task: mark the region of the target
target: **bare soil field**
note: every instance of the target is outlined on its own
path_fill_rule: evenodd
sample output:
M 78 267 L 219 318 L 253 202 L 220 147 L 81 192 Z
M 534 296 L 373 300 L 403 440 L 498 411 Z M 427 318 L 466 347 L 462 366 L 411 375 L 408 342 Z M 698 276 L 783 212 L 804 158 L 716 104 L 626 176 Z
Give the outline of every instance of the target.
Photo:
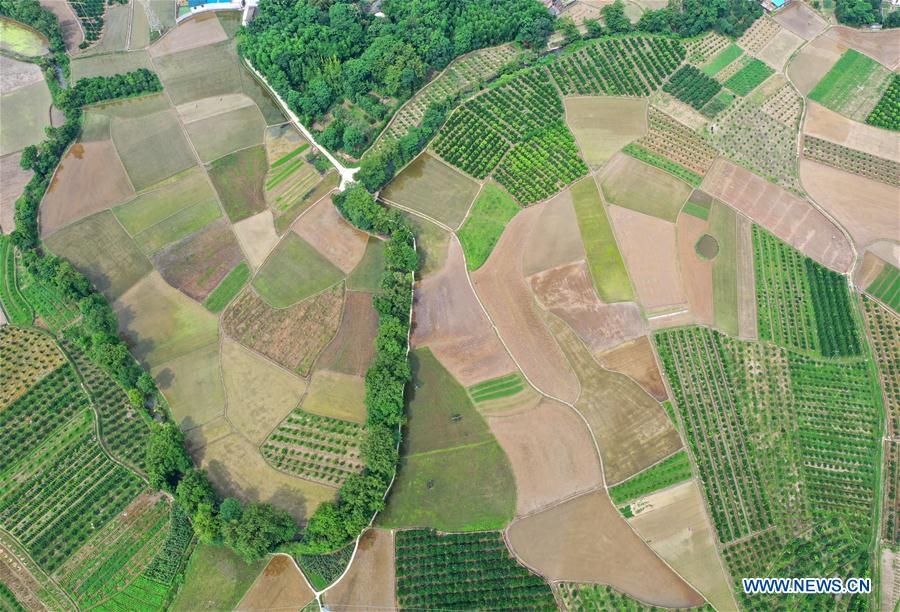
M 829 31 L 826 36 L 846 46 L 868 55 L 891 70 L 895 70 L 900 62 L 900 37 L 890 30 L 872 31 L 865 31 L 845 26 L 834 26 Z
M 773 19 L 802 38 L 809 40 L 822 31 L 827 25 L 824 19 L 810 7 L 803 2 L 792 2 L 785 8 L 777 12 Z
M 5 127 L 0 134 L 0 155 L 6 155 L 20 150 L 28 146 L 39 143 L 45 138 L 44 129 L 50 125 L 50 110 L 52 102 L 49 90 L 45 82 L 41 80 L 0 95 L 0 119 Z
M 633 282 L 640 302 L 645 311 L 664 309 L 686 304 L 687 298 L 677 263 L 676 228 L 674 224 L 658 218 L 617 206 L 611 206 L 607 209 L 615 232 L 619 246 L 629 271 L 629 275 Z
M 808 193 L 849 232 L 859 250 L 880 239 L 895 240 L 900 236 L 900 215 L 897 210 L 900 199 L 900 190 L 884 183 L 839 170 L 835 168 L 803 158 L 800 163 L 800 177 Z
M 757 56 L 771 66 L 780 71 L 784 66 L 791 54 L 804 42 L 803 39 L 786 29 L 782 29 L 760 50 L 757 52 Z
M 661 170 L 626 155 L 620 155 L 610 162 L 604 171 L 600 186 L 607 202 L 668 221 L 674 222 L 681 208 L 688 198 L 692 190 L 688 184 Z
M 678 100 L 669 94 L 664 92 L 658 92 L 651 97 L 651 106 L 672 117 L 681 123 L 694 130 L 703 130 L 708 121 L 706 117 L 688 105 Z M 726 39 L 726 43 L 730 42 Z
M 199 231 L 157 252 L 153 257 L 155 267 L 169 283 L 197 301 L 202 303 L 223 278 L 242 260 L 242 252 L 226 219 L 218 219 Z
M 709 222 L 692 215 L 683 213 L 679 215 L 676 225 L 678 264 L 683 281 L 685 293 L 692 313 L 697 323 L 712 325 L 714 319 L 713 298 L 713 262 L 708 258 L 701 257 L 697 251 L 697 243 L 707 232 L 709 228 Z
M 827 140 L 874 155 L 900 162 L 900 148 L 897 144 L 897 137 L 895 133 L 858 122 L 845 117 L 810 100 L 807 104 L 807 111 L 803 129 L 804 133 Z
M 507 540 L 514 555 L 549 579 L 607 584 L 644 602 L 663 607 L 682 608 L 700 606 L 705 600 L 658 558 L 654 552 L 630 529 L 610 500 L 605 490 L 599 490 L 576 498 L 550 509 L 514 522 L 507 530 Z
M 703 183 L 703 189 L 741 212 L 799 250 L 827 267 L 840 272 L 847 272 L 853 264 L 852 250 L 846 238 L 828 219 L 805 200 L 728 161 L 720 159 L 713 166 Z
M 267 159 L 270 166 L 287 154 L 292 152 L 305 143 L 309 143 L 297 130 L 292 124 L 287 123 L 270 127 L 266 130 L 264 140 L 266 151 Z
M 361 260 L 365 252 L 368 239 L 368 235 L 352 226 L 341 214 L 333 204 L 329 196 L 319 201 L 295 222 L 292 229 L 336 266 L 346 274 L 350 273 Z
M 585 251 L 574 207 L 571 190 L 567 189 L 541 206 L 541 212 L 538 224 L 539 229 L 533 233 L 524 251 L 523 264 L 523 272 L 526 276 L 566 264 L 585 259 Z
M 866 290 L 882 271 L 885 265 L 885 261 L 869 251 L 865 251 L 861 264 L 853 273 L 854 284 L 861 290 Z
M 328 417 L 350 421 L 360 424 L 365 424 L 367 416 L 367 410 L 364 403 L 365 391 L 364 381 L 362 376 L 324 370 L 318 370 L 313 373 L 309 388 L 303 400 L 302 407 L 304 411 Z
M 579 261 L 530 276 L 528 280 L 535 295 L 542 305 L 567 322 L 586 343 L 592 351 L 602 351 L 643 334 L 646 330 L 638 306 L 633 302 L 620 302 L 612 304 L 605 304 L 597 298 L 586 263 Z
M 387 530 L 371 528 L 361 536 L 351 568 L 340 582 L 329 589 L 324 596 L 324 602 L 331 610 L 376 609 L 397 609 L 395 594 L 395 570 L 393 533 Z
M 828 37 L 822 36 L 805 46 L 793 59 L 787 67 L 786 74 L 804 96 L 808 95 L 817 84 L 838 60 L 847 47 Z M 794 3 L 790 6 L 802 6 L 802 3 Z
M 39 82 L 43 80 L 43 75 L 40 67 L 36 64 L 15 60 L 5 55 L 0 55 L 0 94 L 8 93 L 16 89 L 30 85 Z
M 84 56 L 78 56 L 71 63 L 71 77 L 74 82 L 82 78 L 98 76 L 104 76 L 108 77 L 142 68 L 153 70 L 149 53 L 142 51 L 125 52 Z
M 272 430 L 297 406 L 307 387 L 306 381 L 247 349 L 235 341 L 223 337 L 221 345 L 221 365 L 227 402 L 226 413 L 229 420 L 237 430 L 256 444 L 261 444 Z
M 353 291 L 347 291 L 340 326 L 337 333 L 321 354 L 316 363 L 317 369 L 325 369 L 362 376 L 366 373 L 374 354 L 374 339 L 377 334 L 378 316 L 372 305 L 372 294 Z
M 564 100 L 566 121 L 577 141 L 588 164 L 598 166 L 603 164 L 625 145 L 647 133 L 647 99 L 603 97 L 568 98 Z
M 232 496 L 245 501 L 258 501 L 267 502 L 286 510 L 299 521 L 303 521 L 314 512 L 320 503 L 334 498 L 335 489 L 292 476 L 277 470 L 266 463 L 255 445 L 238 433 L 233 433 L 193 451 L 194 460 L 201 468 L 205 469 L 216 491 L 223 496 Z
M 271 210 L 267 210 L 237 222 L 232 225 L 235 234 L 250 264 L 254 269 L 258 269 L 278 243 L 279 239 L 274 226 L 274 218 Z
M 49 10 L 58 18 L 63 37 L 65 44 L 66 51 L 73 54 L 78 52 L 78 46 L 84 39 L 84 33 L 75 14 L 70 6 L 68 2 L 60 2 L 57 0 L 39 0 L 42 7 Z
M 208 45 L 227 40 L 227 35 L 214 13 L 205 13 L 193 17 L 178 25 L 150 47 L 151 56 L 157 57 Z
M 573 403 L 580 393 L 580 385 L 563 354 L 539 317 L 533 295 L 521 271 L 523 254 L 539 224 L 542 210 L 538 206 L 524 210 L 510 221 L 487 262 L 473 274 L 474 287 L 507 346 L 526 375 L 541 392 Z
M 39 209 L 39 220 L 42 236 L 46 237 L 62 227 L 89 215 L 130 199 L 135 194 L 112 142 L 108 140 L 99 142 L 79 143 L 72 146 L 58 167 Z
M 757 53 L 781 31 L 779 24 L 767 16 L 761 18 L 756 20 L 751 27 L 744 32 L 736 41 L 737 45 L 746 51 Z
M 626 342 L 610 350 L 596 355 L 598 362 L 606 369 L 623 374 L 631 378 L 636 382 L 648 393 L 659 401 L 664 401 L 668 396 L 653 350 L 649 337 L 645 335 Z
M 235 610 L 244 611 L 264 611 L 290 609 L 295 610 L 301 610 L 314 599 L 314 594 L 310 587 L 292 559 L 287 554 L 280 554 L 272 558 L 237 605 Z
M 662 407 L 633 380 L 624 375 L 603 369 L 568 326 L 558 318 L 544 312 L 546 324 L 554 334 L 581 382 L 582 393 L 575 405 L 588 422 L 598 443 L 603 461 L 604 474 L 607 484 L 617 483 L 630 477 L 678 450 L 683 444 Z
M 332 339 L 339 325 L 343 292 L 343 288 L 339 285 L 284 309 L 272 308 L 248 288 L 230 304 L 222 317 L 222 326 L 226 333 L 246 346 L 270 358 L 287 368 L 305 375 L 320 352 Z
M 20 165 L 21 151 L 0 158 L 0 233 L 11 233 L 15 228 L 14 216 L 15 212 L 15 202 L 21 195 L 33 175 L 32 171 L 22 169 Z
M 413 328 L 411 342 L 414 347 L 428 346 L 441 363 L 462 385 L 467 386 L 515 371 L 515 366 L 491 326 L 476 298 L 466 276 L 466 265 L 461 246 L 455 236 L 450 241 L 446 262 L 441 271 L 419 282 L 414 291 Z
M 673 568 L 700 592 L 717 610 L 733 610 L 737 608 L 727 577 L 719 558 L 712 529 L 706 514 L 701 493 L 695 482 L 689 481 L 675 487 L 651 495 L 636 502 L 648 507 L 628 521 L 646 543 Z
M 758 335 L 757 328 L 757 308 L 754 265 L 754 258 L 752 240 L 752 221 L 739 214 L 736 218 L 737 224 L 737 281 L 738 321 L 739 337 L 747 339 L 756 339 Z
M 882 605 L 881 610 L 886 611 L 895 609 L 900 598 L 900 554 L 894 552 L 887 548 L 884 548 L 881 553 L 880 565 L 881 571 L 880 581 L 881 583 L 881 599 Z
M 572 409 L 556 401 L 545 398 L 529 409 L 509 415 L 489 416 L 487 422 L 510 461 L 516 481 L 516 515 L 521 516 L 528 515 L 559 501 L 602 485 L 602 475 L 594 441 L 586 424 Z
M 214 341 L 207 345 L 153 368 L 151 372 L 170 405 L 174 418 L 183 431 L 209 423 L 225 414 L 226 398 L 222 379 L 218 341 Z
M 218 326 L 216 318 L 202 307 L 177 290 L 168 285 L 158 272 L 153 272 L 137 283 L 117 300 L 114 305 L 119 322 L 120 333 L 124 336 L 135 356 L 145 364 L 154 367 L 170 361 L 178 357 L 215 342 L 218 336 Z

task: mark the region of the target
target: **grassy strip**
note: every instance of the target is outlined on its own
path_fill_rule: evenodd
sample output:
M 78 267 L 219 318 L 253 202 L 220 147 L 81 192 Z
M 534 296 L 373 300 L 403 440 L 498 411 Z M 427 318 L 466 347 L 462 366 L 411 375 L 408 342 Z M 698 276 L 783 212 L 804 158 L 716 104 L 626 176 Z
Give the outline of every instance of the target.
M 759 59 L 754 58 L 744 67 L 725 81 L 724 86 L 736 94 L 743 96 L 749 93 L 774 73 L 774 70 Z
M 521 386 L 522 380 L 520 376 L 517 372 L 484 381 L 471 386 L 468 389 L 469 394 L 476 399 L 485 394 L 504 388 L 508 388 L 517 385 Z
M 704 220 L 708 219 L 710 212 L 709 207 L 704 207 L 697 203 L 689 201 L 684 206 L 682 210 L 684 213 Z
M 691 478 L 691 466 L 686 452 L 683 450 L 647 469 L 628 480 L 609 489 L 610 495 L 614 503 L 619 504 L 654 492 Z
M 831 109 L 839 105 L 847 98 L 853 96 L 877 68 L 879 64 L 867 56 L 852 49 L 848 49 L 840 58 L 809 94 L 809 98 Z
M 685 181 L 694 187 L 699 187 L 703 180 L 702 176 L 668 159 L 632 143 L 625 146 L 623 152 L 644 162 L 666 171 Z
M 487 184 L 477 198 L 470 214 L 463 226 L 458 232 L 458 236 L 462 245 L 469 270 L 476 270 L 486 261 L 500 237 L 506 225 L 520 210 L 514 200 L 502 189 L 492 184 Z
M 744 52 L 740 47 L 732 43 L 717 55 L 705 66 L 701 68 L 701 71 L 708 76 L 712 77 L 741 56 Z
M 250 269 L 246 262 L 241 262 L 226 276 L 206 299 L 203 305 L 211 312 L 216 313 L 221 312 L 224 308 L 238 293 L 248 281 L 251 275 Z
M 26 326 L 31 325 L 33 318 L 33 313 L 28 303 L 20 292 L 16 283 L 16 272 L 15 255 L 11 239 L 7 236 L 0 236 L 0 304 L 10 324 L 18 326 Z
M 292 151 L 277 160 L 270 165 L 271 170 L 280 166 L 300 153 L 301 153 L 310 147 L 309 143 L 304 143 L 296 148 Z
M 887 264 L 868 288 L 867 292 L 878 298 L 888 305 L 896 311 L 900 311 L 900 270 L 888 264 Z
M 277 174 L 270 178 L 266 183 L 266 190 L 270 190 L 277 186 L 292 174 L 300 167 L 303 165 L 304 161 L 302 158 L 293 161 Z

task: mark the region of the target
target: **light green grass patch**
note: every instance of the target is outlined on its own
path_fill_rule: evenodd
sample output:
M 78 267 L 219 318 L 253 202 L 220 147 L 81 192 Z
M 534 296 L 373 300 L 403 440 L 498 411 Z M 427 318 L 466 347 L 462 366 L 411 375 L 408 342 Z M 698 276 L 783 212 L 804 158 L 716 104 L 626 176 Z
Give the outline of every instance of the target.
M 226 547 L 200 544 L 195 549 L 188 563 L 183 584 L 172 605 L 172 610 L 176 612 L 194 612 L 198 610 L 229 610 L 234 608 L 266 565 L 267 558 L 249 564 L 245 562 L 236 554 Z
M 867 289 L 868 293 L 879 299 L 895 311 L 900 312 L 900 269 L 886 263 L 883 269 Z
M 609 493 L 614 503 L 619 504 L 654 492 L 684 481 L 692 477 L 690 462 L 686 452 L 683 450 L 625 481 L 610 488 Z
M 593 177 L 588 177 L 572 186 L 571 190 L 574 206 L 590 272 L 598 295 L 607 303 L 634 300 L 634 292 L 622 257 L 617 245 L 613 231 Z
M 163 56 L 155 59 L 155 64 L 160 78 L 166 90 L 176 105 L 196 100 L 232 93 L 241 93 L 243 89 L 240 67 L 234 41 L 228 40 L 221 42 Z
M 277 205 L 277 209 L 282 212 L 275 218 L 275 229 L 280 233 L 288 229 L 300 214 L 339 185 L 340 178 L 336 171 L 330 170 L 320 178 L 316 178 L 317 172 L 312 178 L 312 184 L 304 191 L 298 191 L 296 197 L 287 197 Z
M 186 124 L 187 131 L 202 161 L 206 163 L 220 158 L 234 151 L 261 144 L 263 140 L 264 120 L 258 108 L 254 104 Z
M 222 216 L 221 211 L 215 200 L 210 198 L 189 206 L 164 219 L 157 224 L 134 236 L 144 252 L 150 254 L 154 253 L 171 244 L 198 231 Z
M 680 178 L 695 187 L 699 187 L 703 180 L 702 176 L 656 153 L 635 144 L 629 144 L 622 150 L 627 154 L 644 162 L 666 171 Z
M 209 174 L 227 214 L 233 223 L 249 217 L 266 209 L 266 204 L 262 188 L 267 169 L 265 149 L 262 145 L 232 153 L 211 163 Z
M 240 291 L 250 279 L 251 273 L 250 269 L 246 262 L 242 261 L 236 267 L 232 269 L 206 299 L 203 304 L 210 312 L 218 313 L 222 311 Z
M 743 54 L 743 50 L 737 45 L 732 43 L 708 62 L 701 70 L 706 75 L 712 77 Z
M 774 69 L 770 67 L 759 59 L 754 58 L 737 72 L 725 81 L 723 85 L 738 95 L 744 96 L 751 92 L 759 85 L 774 73 Z
M 384 269 L 384 263 L 383 242 L 376 237 L 369 237 L 363 258 L 348 277 L 348 289 L 355 291 L 374 293 L 379 290 L 380 282 Z
M 273 307 L 284 308 L 321 291 L 340 281 L 343 276 L 341 271 L 297 234 L 289 232 L 281 241 L 259 271 L 252 284 L 262 298 Z
M 478 190 L 478 184 L 474 181 L 441 161 L 424 153 L 400 173 L 381 193 L 385 199 L 426 215 L 439 221 L 452 228 L 457 228 L 465 216 L 470 205 Z
M 715 200 L 712 205 L 709 220 L 709 234 L 713 236 L 718 244 L 718 253 L 713 262 L 713 292 L 714 324 L 722 331 L 736 337 L 739 332 L 738 294 L 737 215 L 733 209 Z
M 607 202 L 672 222 L 676 220 L 678 213 L 691 192 L 690 186 L 682 180 L 660 169 L 629 156 L 622 156 L 612 161 L 617 165 L 602 179 L 601 188 Z
M 67 259 L 91 280 L 96 288 L 101 291 L 111 300 L 118 298 L 141 278 L 152 270 L 152 265 L 135 242 L 125 231 L 108 209 L 83 219 L 56 232 L 44 241 L 47 247 L 54 253 Z
M 507 224 L 520 210 L 514 199 L 510 196 L 499 186 L 489 183 L 482 189 L 458 235 L 464 252 L 469 270 L 476 270 L 487 260 Z
M 710 215 L 710 210 L 708 206 L 705 207 L 701 204 L 692 201 L 688 201 L 683 208 L 684 213 L 706 221 Z
M 0 156 L 18 151 L 30 145 L 39 143 L 45 139 L 44 129 L 50 126 L 49 112 L 52 101 L 49 90 L 45 82 L 41 80 L 0 96 L 0 144 Z
M 478 383 L 467 388 L 467 390 L 473 401 L 477 404 L 483 402 L 510 396 L 520 392 L 524 390 L 526 385 L 524 380 L 518 372 L 513 373 Z
M 880 66 L 876 61 L 853 49 L 847 49 L 825 76 L 817 84 L 809 94 L 809 98 L 833 110 L 840 111 L 848 97 L 855 96 L 872 74 L 878 70 Z
M 0 17 L 0 49 L 28 57 L 38 57 L 46 54 L 49 50 L 47 38 L 34 29 L 15 21 Z

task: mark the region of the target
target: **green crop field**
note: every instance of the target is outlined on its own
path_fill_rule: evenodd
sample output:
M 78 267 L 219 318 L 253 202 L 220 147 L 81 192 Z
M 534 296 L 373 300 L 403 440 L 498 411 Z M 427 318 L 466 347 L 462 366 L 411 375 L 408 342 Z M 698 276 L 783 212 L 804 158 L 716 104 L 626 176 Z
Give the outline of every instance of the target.
M 237 222 L 267 209 L 263 191 L 263 184 L 267 170 L 265 149 L 262 145 L 238 151 L 215 161 L 211 164 L 209 174 L 226 212 L 231 222 Z
M 895 311 L 900 312 L 900 269 L 886 263 L 883 269 L 876 278 L 869 286 L 867 290 L 870 294 L 879 299 L 890 307 Z
M 458 233 L 459 238 L 463 248 L 469 270 L 476 270 L 486 261 L 503 231 L 508 221 L 512 219 L 520 209 L 512 198 L 502 189 L 490 183 L 485 185 L 472 207 L 468 217 Z
M 341 271 L 297 234 L 290 232 L 280 242 L 252 281 L 252 285 L 266 302 L 277 308 L 285 308 L 325 289 L 339 282 L 343 276 Z
M 687 454 L 684 450 L 679 452 L 623 482 L 611 487 L 609 491 L 610 496 L 617 505 L 654 492 L 684 481 L 691 478 L 691 465 Z
M 515 482 L 508 459 L 492 435 L 485 421 L 475 409 L 465 390 L 443 367 L 427 348 L 413 351 L 413 376 L 415 391 L 410 400 L 400 468 L 383 514 L 378 517 L 379 524 L 394 527 L 429 527 L 451 531 L 465 531 L 503 527 L 512 519 L 515 509 Z
M 211 312 L 216 313 L 221 312 L 240 291 L 249 280 L 251 276 L 251 271 L 248 265 L 243 261 L 231 270 L 207 298 L 204 302 L 204 306 Z
M 691 171 L 661 155 L 657 154 L 642 147 L 634 143 L 630 143 L 623 148 L 623 152 L 644 162 L 666 171 L 685 181 L 695 187 L 699 187 L 703 179 L 701 175 Z
M 441 534 L 428 530 L 403 530 L 396 533 L 395 548 L 398 602 L 403 608 L 420 609 L 508 609 L 553 610 L 557 608 L 550 587 L 539 577 L 517 563 L 507 549 L 502 535 L 498 532 L 486 532 L 467 534 Z
M 347 286 L 349 290 L 373 293 L 378 291 L 384 268 L 384 242 L 376 237 L 369 237 L 364 256 L 348 277 Z
M 594 179 L 590 177 L 577 183 L 572 188 L 572 197 L 580 231 L 586 254 L 588 266 L 598 295 L 607 303 L 634 300 L 634 293 L 622 256 L 618 248 L 612 228 L 602 202 Z
M 774 73 L 774 70 L 759 59 L 755 58 L 724 82 L 724 86 L 739 95 L 744 96 L 748 94 Z
M 526 388 L 526 383 L 518 371 L 510 374 L 492 379 L 470 386 L 467 390 L 474 403 L 478 404 L 486 401 L 508 397 L 520 392 Z
M 743 54 L 743 50 L 735 44 L 731 43 L 701 68 L 702 72 L 710 77 L 714 76 L 726 66 L 730 64 L 737 59 Z
M 713 236 L 718 244 L 718 252 L 713 262 L 713 294 L 714 322 L 717 328 L 733 336 L 738 336 L 738 265 L 737 242 L 737 215 L 733 209 L 715 200 L 712 206 L 709 218 L 709 234 Z
M 225 610 L 234 608 L 266 565 L 266 559 L 248 563 L 226 547 L 200 544 L 196 547 L 188 563 L 185 573 L 184 583 L 172 605 L 173 610 L 181 612 L 191 612 L 202 609 L 214 609 Z
M 18 289 L 16 274 L 17 267 L 15 253 L 11 240 L 8 236 L 0 236 L 0 305 L 10 324 L 21 326 L 31 325 L 33 318 L 33 312 L 28 302 Z
M 856 119 L 864 121 L 890 84 L 890 73 L 875 60 L 853 49 L 848 49 L 817 84 L 809 94 L 809 98 L 835 111 Z M 871 104 L 866 102 L 871 99 Z

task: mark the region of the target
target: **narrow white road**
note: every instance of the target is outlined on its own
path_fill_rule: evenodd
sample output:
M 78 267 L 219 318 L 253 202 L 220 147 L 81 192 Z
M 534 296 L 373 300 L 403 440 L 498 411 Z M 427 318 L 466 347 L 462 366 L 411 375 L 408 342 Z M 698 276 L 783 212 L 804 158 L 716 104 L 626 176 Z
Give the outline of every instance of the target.
M 348 184 L 354 182 L 354 176 L 360 168 L 348 168 L 341 164 L 332 154 L 317 143 L 309 130 L 300 122 L 298 117 L 293 113 L 286 103 L 268 83 L 263 75 L 253 67 L 249 61 L 244 58 L 244 63 L 256 76 L 259 81 L 265 86 L 272 96 L 276 99 L 283 111 L 289 118 L 291 122 L 310 142 L 314 146 L 327 158 L 336 169 L 341 177 L 340 186 L 342 192 Z

